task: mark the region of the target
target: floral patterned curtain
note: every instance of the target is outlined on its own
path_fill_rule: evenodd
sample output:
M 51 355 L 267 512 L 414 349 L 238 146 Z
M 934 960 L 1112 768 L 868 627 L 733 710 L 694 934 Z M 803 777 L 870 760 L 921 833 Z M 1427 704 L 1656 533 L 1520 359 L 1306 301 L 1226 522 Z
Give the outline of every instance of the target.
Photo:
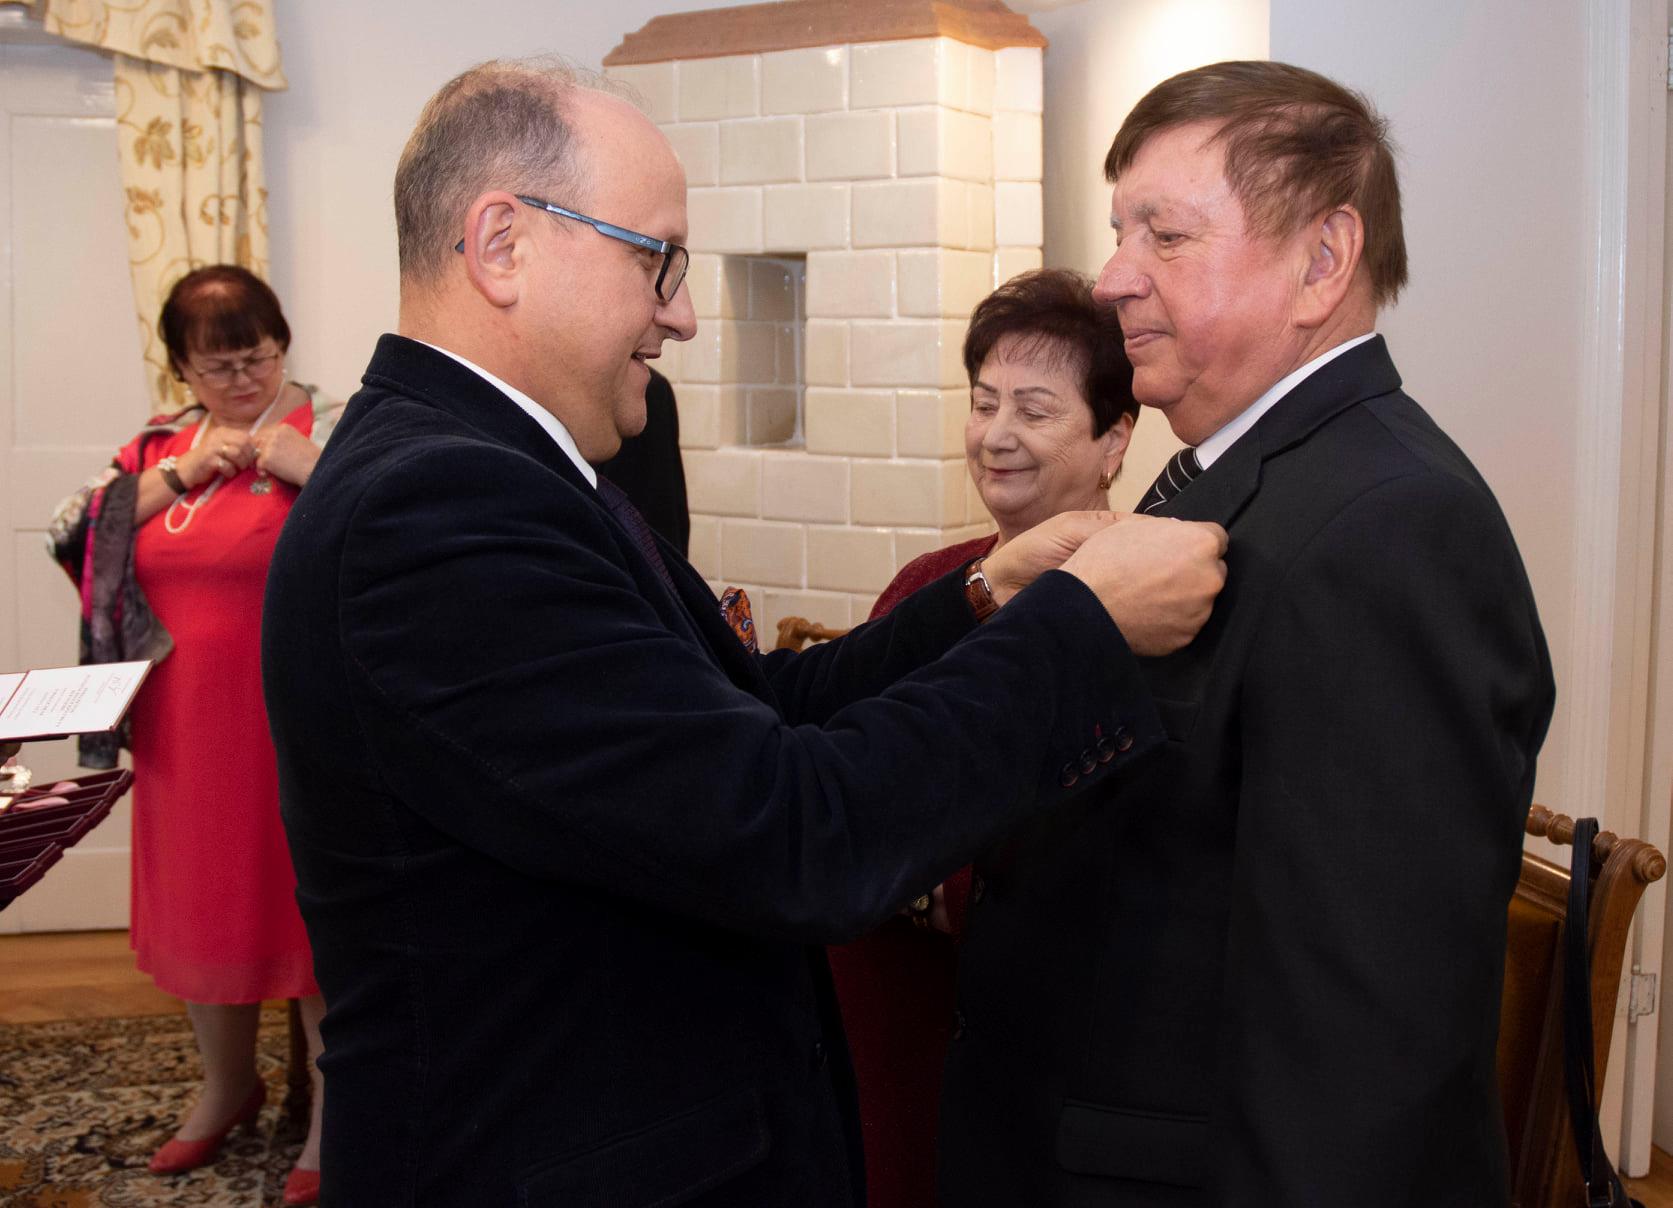
M 175 411 L 187 402 L 183 385 L 174 379 L 156 329 L 156 318 L 169 289 L 186 271 L 214 262 L 236 263 L 266 275 L 268 246 L 261 134 L 262 90 L 286 87 L 268 0 L 0 0 L 29 3 L 50 33 L 113 52 L 119 142 L 134 296 L 153 409 Z

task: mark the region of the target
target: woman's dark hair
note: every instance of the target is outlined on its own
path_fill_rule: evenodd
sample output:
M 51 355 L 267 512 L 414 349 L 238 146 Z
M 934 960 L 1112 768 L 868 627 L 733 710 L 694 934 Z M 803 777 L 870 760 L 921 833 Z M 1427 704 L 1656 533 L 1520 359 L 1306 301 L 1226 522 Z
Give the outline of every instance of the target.
M 233 265 L 212 265 L 187 273 L 173 286 L 161 310 L 158 328 L 177 378 L 190 350 L 214 352 L 251 348 L 269 336 L 287 351 L 291 334 L 277 298 L 269 286 L 248 269 Z
M 1123 336 L 1115 308 L 1094 301 L 1091 279 L 1066 269 L 1041 269 L 1014 276 L 977 305 L 972 314 L 963 349 L 964 363 L 972 386 L 990 353 L 1006 337 L 1020 338 L 1033 349 L 1058 358 L 1080 376 L 1082 392 L 1092 411 L 1092 437 L 1102 436 L 1123 414 L 1136 419 L 1139 406 L 1132 393 L 1133 370 L 1125 354 Z

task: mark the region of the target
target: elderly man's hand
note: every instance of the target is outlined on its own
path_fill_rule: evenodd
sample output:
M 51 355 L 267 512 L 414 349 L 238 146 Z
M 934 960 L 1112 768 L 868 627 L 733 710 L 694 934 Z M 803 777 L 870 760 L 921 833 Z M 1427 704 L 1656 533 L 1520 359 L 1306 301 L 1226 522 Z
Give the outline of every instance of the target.
M 1086 538 L 1061 567 L 1080 578 L 1097 593 L 1134 653 L 1145 656 L 1165 655 L 1188 645 L 1207 620 L 1226 577 L 1227 532 L 1217 524 L 1129 514 Z
M 1002 605 L 1046 570 L 1058 569 L 1089 537 L 1115 523 L 1116 515 L 1107 511 L 1072 511 L 1060 513 L 1008 541 L 983 561 L 983 570 L 988 579 L 997 603 Z
M 0 763 L 4 763 L 19 753 L 22 744 L 19 742 L 0 742 Z

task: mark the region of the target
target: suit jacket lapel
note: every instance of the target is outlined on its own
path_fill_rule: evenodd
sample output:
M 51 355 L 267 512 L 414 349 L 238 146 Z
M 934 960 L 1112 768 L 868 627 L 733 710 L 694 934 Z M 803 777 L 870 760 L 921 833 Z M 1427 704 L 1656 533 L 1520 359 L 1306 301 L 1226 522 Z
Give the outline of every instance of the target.
M 430 404 L 481 431 L 486 437 L 536 459 L 586 494 L 620 534 L 621 542 L 645 565 L 639 577 L 643 592 L 667 604 L 658 610 L 674 618 L 684 636 L 707 648 L 730 678 L 764 697 L 770 694 L 763 672 L 728 627 L 705 581 L 672 546 L 658 538 L 658 547 L 677 587 L 672 597 L 635 542 L 566 453 L 552 439 L 545 430 L 497 388 L 464 365 L 433 348 L 401 336 L 386 334 L 381 337 L 363 380 Z
M 483 433 L 489 439 L 535 459 L 581 489 L 592 490 L 586 478 L 548 433 L 534 420 L 490 382 L 451 357 L 420 342 L 392 334 L 382 335 L 362 381 L 427 403 Z
M 1262 457 L 1260 447 L 1249 437 L 1252 433 L 1234 443 L 1225 453 L 1175 496 L 1157 509 L 1154 514 L 1187 520 L 1216 522 L 1228 528 L 1258 487 Z
M 1217 522 L 1228 529 L 1258 489 L 1263 461 L 1305 440 L 1322 425 L 1354 404 L 1398 390 L 1401 384 L 1382 337 L 1377 336 L 1330 361 L 1303 380 L 1262 416 L 1254 426 L 1182 491 L 1157 510 L 1157 514 L 1181 519 Z
M 667 563 L 685 611 L 694 623 L 696 631 L 733 682 L 747 688 L 763 699 L 771 699 L 770 687 L 756 657 L 746 650 L 723 616 L 720 604 L 704 579 L 671 545 L 658 536 L 658 545 Z

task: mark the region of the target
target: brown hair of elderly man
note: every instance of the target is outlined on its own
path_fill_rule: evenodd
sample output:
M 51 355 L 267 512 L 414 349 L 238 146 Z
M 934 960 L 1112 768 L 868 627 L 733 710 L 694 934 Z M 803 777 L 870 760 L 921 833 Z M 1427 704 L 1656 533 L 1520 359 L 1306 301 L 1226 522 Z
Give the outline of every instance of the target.
M 1407 281 L 1408 269 L 1394 152 L 1385 121 L 1363 96 L 1313 71 L 1283 63 L 1263 61 L 1227 61 L 1183 72 L 1157 85 L 1136 104 L 1117 133 L 1104 162 L 1106 179 L 1114 183 L 1150 137 L 1167 130 L 1199 121 L 1220 124 L 1212 139 L 1224 147 L 1225 178 L 1239 201 L 1252 231 L 1270 237 L 1283 236 L 1340 205 L 1352 205 L 1365 226 L 1363 261 L 1377 305 L 1391 304 Z
M 427 102 L 399 160 L 394 190 L 400 271 L 404 280 L 433 281 L 453 258 L 466 210 L 481 193 L 494 189 L 541 195 L 574 207 L 585 204 L 564 107 L 565 97 L 576 87 L 621 93 L 601 77 L 579 69 L 554 55 L 517 60 L 493 60 L 473 66 L 448 82 Z

